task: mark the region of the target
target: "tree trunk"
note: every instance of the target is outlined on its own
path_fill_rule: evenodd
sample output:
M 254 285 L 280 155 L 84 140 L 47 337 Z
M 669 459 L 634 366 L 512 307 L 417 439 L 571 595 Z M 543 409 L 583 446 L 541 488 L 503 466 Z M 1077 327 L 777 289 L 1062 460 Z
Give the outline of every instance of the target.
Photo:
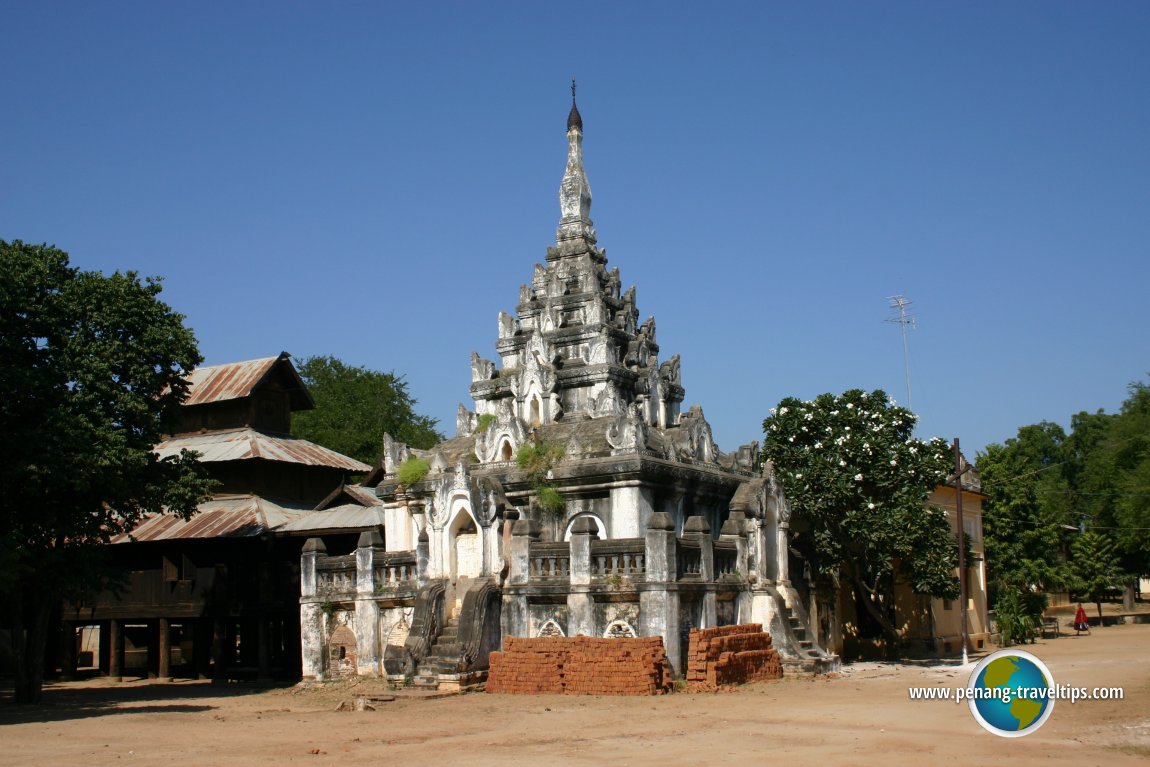
M 1124 587 L 1123 600 L 1123 610 L 1126 612 L 1133 612 L 1135 609 L 1135 605 L 1137 586 L 1137 580 L 1126 583 Z
M 867 612 L 879 625 L 886 641 L 886 657 L 891 660 L 897 660 L 900 654 L 901 644 L 901 638 L 896 628 L 882 608 L 883 603 L 868 598 L 871 592 L 866 586 L 855 564 L 848 562 L 846 568 L 856 594 L 862 598 L 855 601 L 862 602 Z
M 44 668 L 48 629 L 54 600 L 50 594 L 38 593 L 26 584 L 20 584 L 15 589 L 12 602 L 12 642 L 15 671 L 14 701 L 18 704 L 35 704 L 41 701 L 44 676 Z M 32 604 L 28 604 L 30 596 Z

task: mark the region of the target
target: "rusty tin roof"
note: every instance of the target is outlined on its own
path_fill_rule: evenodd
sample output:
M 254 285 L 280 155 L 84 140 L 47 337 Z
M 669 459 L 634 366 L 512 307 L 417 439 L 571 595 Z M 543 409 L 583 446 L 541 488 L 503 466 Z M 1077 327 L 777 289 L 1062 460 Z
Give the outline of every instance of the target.
M 287 380 L 287 389 L 291 392 L 293 410 L 314 408 L 314 402 L 290 360 L 290 356 L 286 351 L 277 356 L 212 366 L 203 366 L 195 369 L 188 375 L 189 395 L 183 406 L 193 406 L 249 397 L 255 388 L 270 377 L 278 367 Z
M 157 445 L 154 450 L 161 458 L 178 455 L 184 449 L 195 451 L 200 454 L 199 461 L 204 463 L 258 459 L 315 466 L 330 467 L 358 473 L 370 471 L 371 467 L 354 459 L 306 440 L 287 436 L 274 436 L 249 428 L 190 434 L 170 438 Z

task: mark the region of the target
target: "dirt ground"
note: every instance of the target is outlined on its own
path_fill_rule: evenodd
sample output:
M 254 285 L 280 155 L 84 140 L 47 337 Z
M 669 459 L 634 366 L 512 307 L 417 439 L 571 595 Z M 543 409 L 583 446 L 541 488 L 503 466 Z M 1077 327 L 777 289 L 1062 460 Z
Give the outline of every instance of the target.
M 384 690 L 372 684 L 342 684 L 315 689 L 218 686 L 197 682 L 111 684 L 100 679 L 50 685 L 41 706 L 23 709 L 10 706 L 10 687 L 0 692 L 0 761 L 6 765 L 153 765 L 173 756 L 193 765 L 367 764 L 371 761 L 407 765 L 502 765 L 526 763 L 584 765 L 695 765 L 703 762 L 740 763 L 762 760 L 828 765 L 954 764 L 1145 765 L 1150 757 L 1150 624 L 1096 628 L 1091 636 L 1045 639 L 1025 648 L 1045 661 L 1059 685 L 1124 687 L 1124 700 L 1059 702 L 1043 728 L 1029 736 L 1007 740 L 984 732 L 963 703 L 910 701 L 909 686 L 965 686 L 970 671 L 953 662 L 852 664 L 836 679 L 787 679 L 716 694 L 677 694 L 650 698 L 466 695 L 433 699 L 403 698 L 378 704 L 376 711 L 335 711 L 341 701 Z

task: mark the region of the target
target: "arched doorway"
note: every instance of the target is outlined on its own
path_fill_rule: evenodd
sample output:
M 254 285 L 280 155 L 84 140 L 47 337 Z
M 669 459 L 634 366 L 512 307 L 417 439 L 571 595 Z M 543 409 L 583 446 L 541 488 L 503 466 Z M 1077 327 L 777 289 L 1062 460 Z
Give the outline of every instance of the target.
M 470 587 L 472 581 L 483 573 L 483 556 L 481 532 L 465 501 L 454 504 L 452 520 L 448 527 L 448 538 L 450 562 L 450 576 L 453 594 L 450 603 L 453 614 L 457 613 L 464 595 Z

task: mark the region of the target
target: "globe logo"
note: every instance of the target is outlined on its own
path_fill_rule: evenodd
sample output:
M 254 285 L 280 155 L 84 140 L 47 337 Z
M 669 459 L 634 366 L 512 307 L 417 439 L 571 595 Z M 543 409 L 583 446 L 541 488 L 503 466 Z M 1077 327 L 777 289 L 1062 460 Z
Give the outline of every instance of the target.
M 1040 659 L 1029 653 L 1018 650 L 999 650 L 989 655 L 978 664 L 971 675 L 967 690 L 968 704 L 973 715 L 983 728 L 996 735 L 1004 737 L 1019 737 L 1030 734 L 1040 728 L 1052 713 L 1055 701 L 1055 683 L 1049 670 Z

